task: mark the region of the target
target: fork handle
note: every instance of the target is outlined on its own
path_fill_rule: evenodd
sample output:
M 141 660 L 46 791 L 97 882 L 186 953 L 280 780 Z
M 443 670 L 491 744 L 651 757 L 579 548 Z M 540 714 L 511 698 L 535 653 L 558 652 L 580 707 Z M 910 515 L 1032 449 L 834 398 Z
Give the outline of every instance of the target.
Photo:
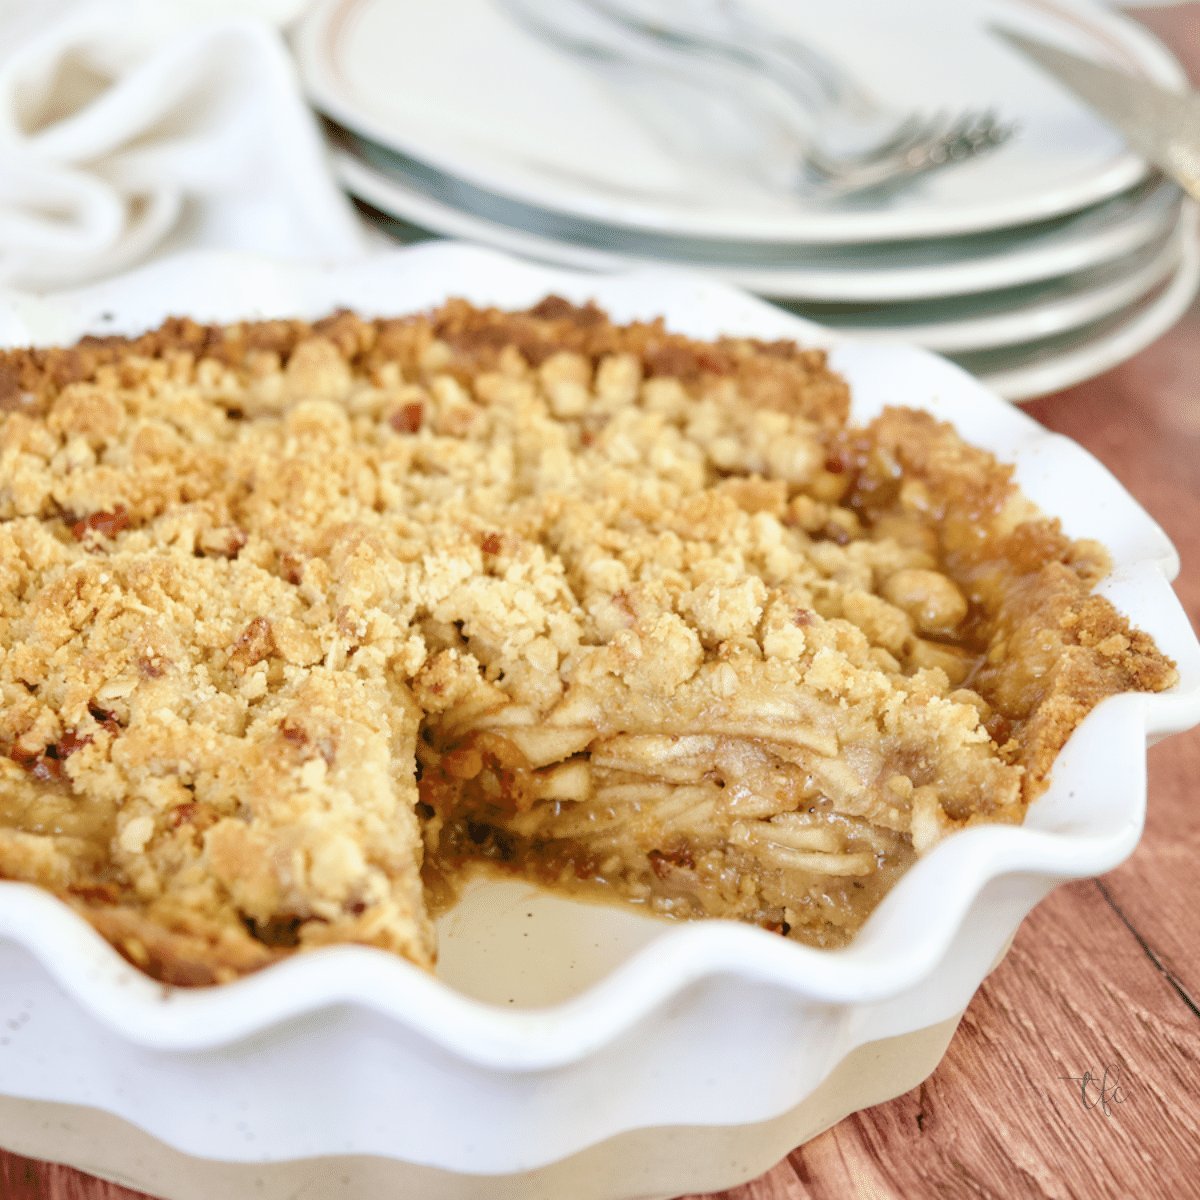
M 762 34 L 744 29 L 738 36 L 711 36 L 703 32 L 660 23 L 636 15 L 609 0 L 582 0 L 583 4 L 619 28 L 652 44 L 694 57 L 720 61 L 768 78 L 811 114 L 836 100 L 827 81 L 810 65 L 801 63 L 796 55 L 782 52 L 766 44 Z M 819 58 L 815 52 L 803 47 L 806 57 Z

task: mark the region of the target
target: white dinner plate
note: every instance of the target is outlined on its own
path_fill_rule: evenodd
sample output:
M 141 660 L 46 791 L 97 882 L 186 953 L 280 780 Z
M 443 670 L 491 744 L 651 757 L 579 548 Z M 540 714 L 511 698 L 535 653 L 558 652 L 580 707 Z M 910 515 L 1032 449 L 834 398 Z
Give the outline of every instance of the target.
M 522 29 L 497 0 L 320 0 L 300 23 L 295 39 L 303 82 L 317 107 L 356 131 L 481 187 L 514 200 L 618 226 L 716 239 L 832 243 L 911 239 L 992 229 L 1059 216 L 1127 190 L 1147 169 L 1108 126 L 988 31 L 989 22 L 1004 24 L 1116 65 L 1169 87 L 1183 88 L 1187 79 L 1173 56 L 1131 19 L 1084 0 L 846 0 L 822 7 L 817 21 L 809 7 L 784 0 L 743 0 L 764 20 L 813 44 L 850 69 L 878 98 L 901 111 L 992 107 L 1020 126 L 1018 136 L 993 154 L 933 175 L 890 197 L 826 205 L 752 180 L 749 171 L 730 166 L 742 148 L 709 142 L 705 154 L 681 155 L 654 135 L 628 93 Z
M 864 305 L 784 305 L 792 312 L 843 332 L 884 336 L 916 344 L 940 353 L 958 353 L 1013 345 L 1064 333 L 1096 321 L 1130 306 L 1164 284 L 1178 268 L 1185 241 L 1196 238 L 1189 222 L 1185 222 L 1160 241 L 1106 265 L 1061 278 L 980 295 L 902 304 Z
M 654 265 L 677 266 L 778 299 L 836 302 L 861 302 L 926 299 L 983 292 L 1053 278 L 1110 261 L 1163 238 L 1177 224 L 1180 194 L 1176 186 L 1151 180 L 1090 209 L 1020 229 L 927 241 L 855 246 L 744 245 L 671 238 L 635 231 L 617 232 L 589 222 L 551 220 L 554 229 L 572 234 L 569 238 L 545 233 L 546 214 L 491 197 L 412 163 L 409 176 L 399 175 L 399 159 L 357 142 L 358 154 L 345 146 L 335 150 L 334 165 L 339 179 L 352 194 L 403 224 L 393 231 L 406 240 L 430 233 L 467 240 L 555 265 L 598 270 L 625 270 Z M 490 216 L 465 206 L 488 204 Z
M 1185 240 L 1180 262 L 1169 283 L 1156 294 L 1087 327 L 1025 345 L 954 356 L 954 360 L 979 378 L 985 385 L 1007 399 L 1019 402 L 1063 389 L 1097 376 L 1134 356 L 1167 332 L 1194 302 L 1200 282 L 1200 254 L 1193 222 Z

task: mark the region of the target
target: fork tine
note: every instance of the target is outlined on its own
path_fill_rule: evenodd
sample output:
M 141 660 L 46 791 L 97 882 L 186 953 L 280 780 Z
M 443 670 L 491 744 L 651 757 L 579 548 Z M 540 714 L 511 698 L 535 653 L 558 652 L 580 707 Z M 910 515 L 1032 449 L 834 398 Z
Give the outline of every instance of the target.
M 956 118 L 948 127 L 942 140 L 942 144 L 947 147 L 960 144 L 970 140 L 971 132 L 975 125 L 976 117 L 972 110 L 967 110 L 960 114 Z
M 967 136 L 973 144 L 981 145 L 987 143 L 998 126 L 998 118 L 994 109 L 989 108 L 976 115 L 967 132 Z
M 930 132 L 927 122 L 917 114 L 913 114 L 898 126 L 886 141 L 859 153 L 834 155 L 825 152 L 817 142 L 806 148 L 807 163 L 820 175 L 837 176 L 845 171 L 878 165 L 888 161 L 901 161 L 914 148 L 924 144 L 929 140 Z
M 927 115 L 915 114 L 908 124 L 907 137 L 890 139 L 888 144 L 877 148 L 875 152 L 855 163 L 848 163 L 847 166 L 869 166 L 883 169 L 888 163 L 898 168 L 917 158 L 922 157 L 930 148 L 944 139 L 951 116 L 945 109 L 938 109 Z
M 963 162 L 988 152 L 1007 141 L 1013 132 L 1012 126 L 1000 126 L 991 113 L 969 110 L 954 118 L 938 113 L 942 126 L 941 132 L 910 152 L 902 165 L 887 161 L 856 169 L 828 172 L 825 181 L 827 195 L 839 198 L 904 183 L 948 166 Z
M 994 144 L 1001 144 L 1013 136 L 1017 129 L 1017 124 L 1013 122 L 1002 122 L 995 108 L 987 108 L 978 118 L 971 132 L 971 136 L 979 141 Z
M 872 149 L 871 157 L 884 157 L 888 155 L 901 153 L 917 141 L 928 135 L 928 121 L 920 113 L 913 112 L 900 122 L 888 138 Z
M 981 112 L 967 110 L 947 133 L 940 148 L 939 160 L 947 162 L 962 162 L 980 152 L 988 145 L 988 134 L 995 121 L 989 109 Z
M 989 110 L 992 118 L 985 129 L 980 132 L 981 139 L 990 146 L 998 146 L 1011 139 L 1017 133 L 1019 126 L 1017 122 L 1002 122 L 993 110 Z
M 853 158 L 836 157 L 826 154 L 816 144 L 808 150 L 806 166 L 820 180 L 836 185 L 861 179 L 884 181 L 894 175 L 904 175 L 926 160 L 929 154 L 944 144 L 948 131 L 952 126 L 952 117 L 946 110 L 940 109 L 927 116 L 914 115 L 908 136 L 885 151 L 878 150 Z M 863 185 L 852 183 L 853 190 L 858 190 Z

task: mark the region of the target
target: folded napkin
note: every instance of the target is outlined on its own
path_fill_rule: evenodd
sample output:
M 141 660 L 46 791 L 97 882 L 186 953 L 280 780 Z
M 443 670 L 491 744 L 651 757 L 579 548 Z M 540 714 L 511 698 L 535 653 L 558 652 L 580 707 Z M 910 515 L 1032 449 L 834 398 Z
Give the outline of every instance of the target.
M 334 259 L 356 255 L 366 247 L 361 224 L 329 173 L 319 132 L 304 101 L 278 27 L 302 6 L 294 0 L 92 0 L 86 3 L 0 1 L 0 284 L 41 289 L 72 285 L 126 268 L 156 252 L 194 247 L 242 249 L 294 257 Z

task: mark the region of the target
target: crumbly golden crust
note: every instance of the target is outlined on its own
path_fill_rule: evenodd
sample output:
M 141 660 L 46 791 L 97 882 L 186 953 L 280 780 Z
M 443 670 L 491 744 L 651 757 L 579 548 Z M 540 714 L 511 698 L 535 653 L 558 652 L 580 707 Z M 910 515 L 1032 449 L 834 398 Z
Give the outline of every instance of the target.
M 521 314 L 451 302 L 433 314 L 373 322 L 353 316 L 208 327 L 177 319 L 137 339 L 89 339 L 68 350 L 0 352 L 0 876 L 36 882 L 68 900 L 140 967 L 171 983 L 208 983 L 251 971 L 299 948 L 348 941 L 380 946 L 430 966 L 435 952 L 429 913 L 472 861 L 489 860 L 559 884 L 585 880 L 674 915 L 735 915 L 826 946 L 845 941 L 908 862 L 950 830 L 975 821 L 1020 821 L 1068 734 L 1104 695 L 1171 686 L 1172 664 L 1089 588 L 1104 568 L 1103 551 L 1071 540 L 1019 496 L 1007 469 L 922 413 L 891 409 L 866 429 L 847 428 L 848 392 L 818 352 L 740 338 L 698 343 L 651 323 L 614 326 L 601 311 L 552 298 Z

